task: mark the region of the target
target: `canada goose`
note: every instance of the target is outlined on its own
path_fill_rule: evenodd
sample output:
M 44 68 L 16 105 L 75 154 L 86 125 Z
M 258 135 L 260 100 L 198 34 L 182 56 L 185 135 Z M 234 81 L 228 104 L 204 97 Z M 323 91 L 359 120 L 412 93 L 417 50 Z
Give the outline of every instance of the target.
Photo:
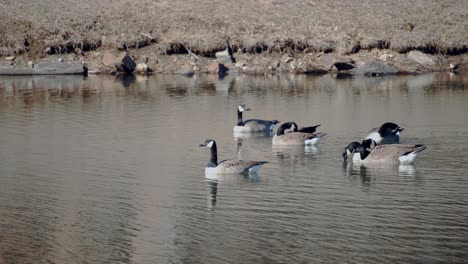
M 370 163 L 391 163 L 412 164 L 416 158 L 422 151 L 426 149 L 426 145 L 406 145 L 402 144 L 380 145 L 376 145 L 376 142 L 372 139 L 366 139 L 361 144 L 357 142 L 353 142 L 346 147 L 342 155 L 345 161 L 346 160 L 351 157 L 352 157 L 353 162 Z
M 286 122 L 281 125 L 278 129 L 272 140 L 273 145 L 317 145 L 322 138 L 327 134 L 323 133 L 318 133 L 315 134 L 311 133 L 299 132 L 294 132 L 285 133 L 286 129 L 294 130 L 295 124 L 294 122 Z
M 399 143 L 400 133 L 405 129 L 400 127 L 396 124 L 391 122 L 387 122 L 383 124 L 378 128 L 375 128 L 371 129 L 365 139 L 372 139 L 378 144 L 390 144 Z
M 244 111 L 248 111 L 252 110 L 244 105 L 239 105 L 237 111 L 238 123 L 233 127 L 234 132 L 271 132 L 276 124 L 280 122 L 277 120 L 271 120 L 251 119 L 243 121 L 243 117 L 242 116 Z
M 320 126 L 320 124 L 315 126 L 305 127 L 298 128 L 298 125 L 294 122 L 290 122 L 294 124 L 293 125 L 291 129 L 292 132 L 298 132 L 311 133 L 315 133 L 316 129 Z
M 342 155 L 343 161 L 347 161 L 349 159 L 353 160 L 354 156 L 354 155 L 358 156 L 360 152 L 359 152 L 361 147 L 362 147 L 361 143 L 357 142 L 351 142 L 350 144 L 345 147 L 343 153 L 342 151 Z
M 232 63 L 236 63 L 236 60 L 233 55 L 233 51 L 231 48 L 228 40 L 226 40 L 226 49 L 222 51 L 216 52 L 215 55 L 216 58 L 219 63 L 224 64 Z
M 204 143 L 200 144 L 200 147 L 208 147 L 211 151 L 211 155 L 210 160 L 205 169 L 205 174 L 241 174 L 256 173 L 264 163 L 265 164 L 269 162 L 265 161 L 255 161 L 233 160 L 224 160 L 219 163 L 217 161 L 217 146 L 215 140 L 207 139 Z

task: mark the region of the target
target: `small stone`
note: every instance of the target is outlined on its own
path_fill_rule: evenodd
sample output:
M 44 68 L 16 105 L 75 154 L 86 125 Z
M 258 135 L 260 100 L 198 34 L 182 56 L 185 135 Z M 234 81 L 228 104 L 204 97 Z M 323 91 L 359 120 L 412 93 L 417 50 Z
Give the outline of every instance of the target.
M 9 61 L 13 61 L 17 58 L 14 56 L 9 56 L 4 58 L 6 59 L 5 60 Z

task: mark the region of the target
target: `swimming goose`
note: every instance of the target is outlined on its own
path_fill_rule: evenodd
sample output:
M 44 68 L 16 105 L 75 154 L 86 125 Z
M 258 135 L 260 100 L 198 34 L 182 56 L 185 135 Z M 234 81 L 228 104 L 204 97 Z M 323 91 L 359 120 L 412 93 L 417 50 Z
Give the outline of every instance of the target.
M 294 124 L 293 125 L 291 129 L 292 132 L 299 132 L 310 133 L 314 133 L 316 130 L 320 125 L 321 124 L 314 126 L 306 127 L 302 127 L 299 129 L 297 124 L 294 122 L 290 122 Z
M 215 140 L 207 139 L 204 143 L 200 144 L 200 147 L 208 147 L 211 151 L 211 155 L 210 160 L 205 169 L 205 173 L 210 174 L 241 174 L 256 173 L 264 163 L 265 164 L 269 162 L 265 161 L 255 161 L 233 160 L 224 160 L 219 163 L 217 161 L 217 146 Z
M 288 129 L 293 130 L 295 126 L 296 126 L 294 122 L 286 122 L 281 125 L 278 129 L 272 140 L 273 145 L 317 145 L 322 138 L 327 134 L 323 133 L 316 133 L 294 132 L 285 133 L 285 130 Z
M 408 145 L 402 144 L 380 145 L 376 145 L 376 142 L 372 139 L 366 139 L 361 144 L 357 142 L 353 142 L 346 147 L 342 155 L 345 161 L 352 156 L 353 162 L 370 163 L 389 163 L 412 164 L 421 152 L 426 149 L 426 145 Z
M 234 132 L 271 132 L 276 124 L 280 122 L 277 120 L 269 120 L 253 119 L 245 120 L 244 122 L 242 116 L 244 111 L 248 111 L 252 110 L 244 105 L 239 105 L 237 111 L 238 122 L 234 127 Z
M 405 129 L 400 127 L 396 124 L 391 122 L 387 122 L 383 124 L 378 128 L 375 128 L 371 129 L 365 139 L 372 139 L 378 144 L 390 144 L 399 143 L 400 133 Z
M 343 153 L 342 151 L 342 155 L 343 161 L 347 161 L 349 158 L 351 161 L 354 160 L 354 156 L 357 156 L 361 154 L 360 153 L 360 149 L 362 146 L 362 144 L 358 142 L 351 142 L 350 144 L 345 147 Z M 360 160 L 360 156 L 358 157 L 355 158 Z

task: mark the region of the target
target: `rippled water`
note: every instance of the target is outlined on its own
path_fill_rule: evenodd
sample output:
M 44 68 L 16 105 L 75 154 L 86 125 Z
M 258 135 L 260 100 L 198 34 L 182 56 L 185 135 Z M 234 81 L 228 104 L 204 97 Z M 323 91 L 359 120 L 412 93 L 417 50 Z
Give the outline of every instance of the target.
M 145 78 L 79 77 L 1 77 L 0 83 L 0 263 L 359 263 L 462 263 L 468 259 L 468 77 L 449 74 L 375 78 L 350 78 L 329 75 L 320 77 L 296 76 L 263 77 L 229 76 L 220 80 L 213 76 L 190 78 L 168 75 Z M 386 121 L 394 121 L 404 128 L 402 143 L 425 143 L 428 148 L 413 166 L 378 166 L 364 167 L 344 165 L 341 160 L 341 149 L 349 142 L 361 139 L 367 130 Z M 244 116 L 294 121 L 302 125 L 321 124 L 320 131 L 328 134 L 318 148 L 271 148 L 271 138 L 262 136 L 233 137 L 232 128 L 236 121 L 236 106 L 242 102 L 254 109 Z M 256 176 L 226 176 L 210 181 L 205 180 L 204 167 L 209 157 L 208 150 L 197 146 L 207 138 L 217 139 L 220 159 L 237 158 L 269 161 Z

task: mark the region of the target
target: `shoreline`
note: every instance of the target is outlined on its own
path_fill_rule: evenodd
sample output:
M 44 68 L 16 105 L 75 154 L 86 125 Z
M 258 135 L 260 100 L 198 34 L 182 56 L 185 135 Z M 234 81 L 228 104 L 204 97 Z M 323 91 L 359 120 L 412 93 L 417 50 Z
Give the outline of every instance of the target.
M 108 75 L 131 74 L 180 74 L 188 76 L 205 73 L 225 75 L 234 73 L 252 75 L 298 74 L 321 75 L 331 73 L 341 73 L 349 75 L 364 75 L 368 76 L 422 74 L 430 72 L 455 72 L 464 73 L 468 72 L 468 56 L 461 54 L 452 56 L 439 54 L 428 54 L 415 50 L 405 53 L 401 53 L 387 49 L 361 50 L 355 53 L 347 54 L 316 52 L 256 53 L 258 54 L 243 53 L 239 50 L 233 52 L 233 62 L 226 58 L 206 57 L 189 52 L 182 54 L 162 55 L 156 54 L 150 45 L 149 47 L 124 51 L 109 49 L 102 49 L 79 54 L 74 53 L 56 54 L 40 57 L 32 57 L 27 54 L 16 56 L 0 57 L 0 75 L 31 75 L 54 74 L 101 74 Z M 37 71 L 38 67 L 47 71 Z M 224 49 L 217 52 L 223 53 Z

